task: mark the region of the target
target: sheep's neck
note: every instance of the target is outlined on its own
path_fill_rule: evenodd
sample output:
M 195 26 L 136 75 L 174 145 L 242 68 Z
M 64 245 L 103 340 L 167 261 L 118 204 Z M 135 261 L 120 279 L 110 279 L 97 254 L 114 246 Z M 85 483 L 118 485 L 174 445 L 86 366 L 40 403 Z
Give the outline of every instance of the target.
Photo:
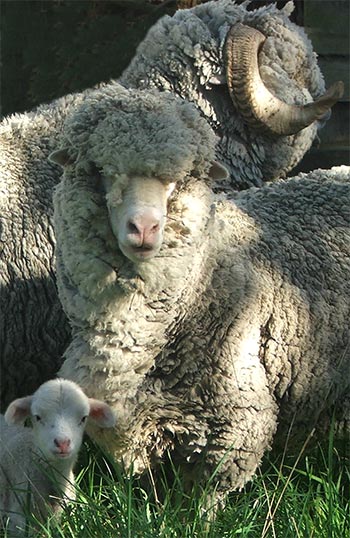
M 105 396 L 105 386 L 111 403 L 118 402 L 127 423 L 128 402 L 135 397 L 139 386 L 154 364 L 155 359 L 166 343 L 168 331 L 172 331 L 180 319 L 186 316 L 196 299 L 196 295 L 193 291 L 205 286 L 203 274 L 203 265 L 208 266 L 208 258 L 212 253 L 213 246 L 210 240 L 213 217 L 211 210 L 212 195 L 205 185 L 198 183 L 193 185 L 192 192 L 186 192 L 172 205 L 165 234 L 164 243 L 159 256 L 134 268 L 135 277 L 129 280 L 129 288 L 103 305 L 103 311 L 95 311 L 88 330 L 74 330 L 76 336 L 67 352 L 67 358 L 60 373 L 71 377 L 74 370 L 74 379 L 92 396 L 100 398 Z

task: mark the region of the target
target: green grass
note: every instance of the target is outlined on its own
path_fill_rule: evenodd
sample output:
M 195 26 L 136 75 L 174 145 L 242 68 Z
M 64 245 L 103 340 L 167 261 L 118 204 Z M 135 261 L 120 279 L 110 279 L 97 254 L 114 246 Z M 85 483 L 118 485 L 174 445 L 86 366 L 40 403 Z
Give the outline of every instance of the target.
M 209 504 L 208 492 L 187 495 L 183 490 L 180 476 L 175 470 L 173 482 L 169 482 L 164 471 L 156 486 L 152 475 L 148 476 L 146 488 L 139 479 L 124 475 L 114 463 L 89 442 L 84 445 L 77 475 L 78 489 L 76 502 L 65 511 L 60 523 L 48 522 L 36 536 L 46 538 L 227 538 L 233 537 L 266 538 L 350 538 L 350 462 L 344 446 L 338 451 L 331 435 L 325 447 L 319 445 L 305 456 L 301 453 L 296 459 L 288 458 L 284 455 L 271 455 L 266 458 L 262 467 L 253 481 L 249 483 L 243 491 L 231 494 L 224 509 L 218 510 L 216 520 L 205 512 Z

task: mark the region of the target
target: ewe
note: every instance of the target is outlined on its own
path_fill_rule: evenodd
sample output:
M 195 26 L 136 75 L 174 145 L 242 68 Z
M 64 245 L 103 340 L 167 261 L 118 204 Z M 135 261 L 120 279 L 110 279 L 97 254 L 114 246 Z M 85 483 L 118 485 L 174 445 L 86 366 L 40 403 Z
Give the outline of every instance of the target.
M 75 496 L 73 468 L 80 448 L 87 419 L 92 420 L 100 428 L 112 427 L 115 423 L 113 412 L 107 404 L 87 397 L 78 385 L 69 380 L 55 379 L 42 384 L 33 395 L 15 400 L 9 406 L 4 416 L 0 415 L 0 523 L 10 531 L 12 536 L 25 536 L 26 516 L 31 511 L 40 521 L 53 514 L 58 515 L 66 499 L 74 500 Z M 23 423 L 29 416 L 32 422 L 32 428 L 24 427 Z
M 119 458 L 139 471 L 156 464 L 168 449 L 187 477 L 204 483 L 216 468 L 217 491 L 223 493 L 243 485 L 254 473 L 264 453 L 275 441 L 284 443 L 292 423 L 291 442 L 300 443 L 313 427 L 327 429 L 334 409 L 338 420 L 337 433 L 345 436 L 349 430 L 349 392 L 350 218 L 350 176 L 348 166 L 315 172 L 267 186 L 229 194 L 214 194 L 211 183 L 226 174 L 214 161 L 216 139 L 209 125 L 189 103 L 167 93 L 161 94 L 128 90 L 117 86 L 92 93 L 64 126 L 64 148 L 52 156 L 64 166 L 64 176 L 54 195 L 57 248 L 57 277 L 61 301 L 72 326 L 73 339 L 66 351 L 61 374 L 79 383 L 92 396 L 102 398 L 112 406 L 118 419 L 115 429 L 96 436 Z
M 290 22 L 288 16 L 293 8 L 291 2 L 280 11 L 273 5 L 250 12 L 247 3 L 239 5 L 228 0 L 221 0 L 178 12 L 172 17 L 165 16 L 153 27 L 139 48 L 134 60 L 120 79 L 125 86 L 155 88 L 174 93 L 194 103 L 219 137 L 217 155 L 230 170 L 230 178 L 212 186 L 222 189 L 228 186 L 240 189 L 285 175 L 303 156 L 315 138 L 319 122 L 340 94 L 338 85 L 323 98 L 324 82 L 311 44 L 303 30 Z M 52 223 L 52 193 L 61 176 L 58 167 L 48 161 L 48 155 L 57 147 L 63 122 L 92 91 L 88 90 L 80 94 L 68 95 L 25 114 L 14 115 L 1 122 L 0 133 L 0 354 L 1 405 L 5 406 L 13 399 L 21 395 L 21 386 L 31 391 L 41 383 L 55 374 L 61 365 L 61 357 L 70 337 L 69 325 L 57 297 L 54 272 L 55 258 L 55 240 Z M 271 105 L 264 116 L 258 105 L 262 93 Z M 271 115 L 278 120 L 271 130 Z M 246 88 L 254 88 L 253 93 L 245 92 Z M 295 133 L 288 136 L 290 126 Z

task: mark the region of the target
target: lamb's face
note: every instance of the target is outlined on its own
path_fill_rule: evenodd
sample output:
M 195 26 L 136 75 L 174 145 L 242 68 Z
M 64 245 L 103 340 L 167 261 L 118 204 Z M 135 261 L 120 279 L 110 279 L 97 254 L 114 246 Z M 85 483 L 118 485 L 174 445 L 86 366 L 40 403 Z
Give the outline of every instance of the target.
M 81 445 L 86 422 L 89 417 L 101 427 L 112 427 L 115 423 L 114 414 L 108 405 L 103 402 L 89 398 L 85 395 L 78 385 L 70 381 L 62 379 L 57 379 L 46 382 L 31 396 L 18 399 L 11 403 L 5 413 L 5 419 L 8 424 L 20 424 L 28 417 L 32 419 L 33 429 L 33 440 L 36 447 L 46 460 L 53 462 L 66 459 L 75 460 Z
M 61 384 L 42 385 L 34 395 L 31 404 L 31 415 L 33 426 L 33 433 L 36 444 L 47 460 L 75 458 L 77 455 L 81 445 L 86 421 L 89 415 L 90 408 L 88 399 L 83 392 L 68 384 L 61 385 Z
M 121 189 L 116 178 L 104 177 L 103 180 L 105 188 L 107 205 L 111 228 L 117 240 L 119 248 L 125 256 L 135 263 L 143 262 L 151 259 L 158 253 L 162 244 L 167 212 L 167 203 L 176 183 L 165 183 L 156 178 L 140 177 L 130 178 L 125 187 Z

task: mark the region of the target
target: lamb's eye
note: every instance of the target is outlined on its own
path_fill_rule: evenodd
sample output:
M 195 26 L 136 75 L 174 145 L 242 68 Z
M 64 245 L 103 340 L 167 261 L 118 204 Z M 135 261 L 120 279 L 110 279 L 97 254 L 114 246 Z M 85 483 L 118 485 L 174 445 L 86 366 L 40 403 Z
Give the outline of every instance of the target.
M 37 422 L 41 421 L 41 417 L 38 415 L 34 415 L 34 418 L 36 422 Z
M 80 424 L 85 424 L 86 420 L 87 420 L 87 416 L 85 416 L 81 419 Z

